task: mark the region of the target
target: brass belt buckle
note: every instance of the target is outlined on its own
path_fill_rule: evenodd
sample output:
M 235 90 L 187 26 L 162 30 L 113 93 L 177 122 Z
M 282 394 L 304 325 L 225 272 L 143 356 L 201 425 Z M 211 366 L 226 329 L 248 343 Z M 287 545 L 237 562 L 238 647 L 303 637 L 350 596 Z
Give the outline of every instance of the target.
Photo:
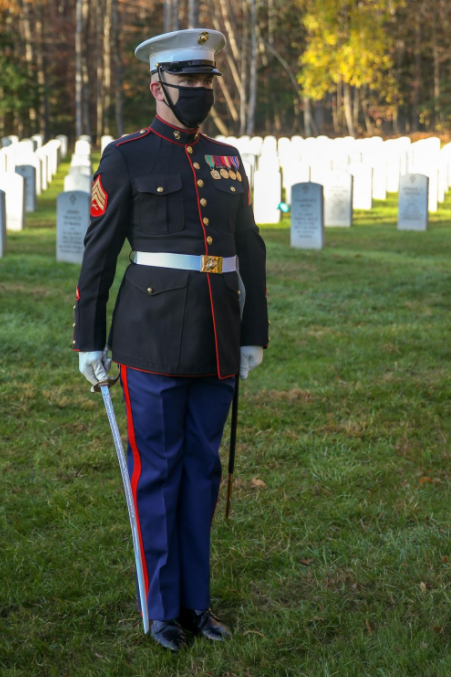
M 214 273 L 222 273 L 223 257 L 206 255 L 201 255 L 201 272 Z

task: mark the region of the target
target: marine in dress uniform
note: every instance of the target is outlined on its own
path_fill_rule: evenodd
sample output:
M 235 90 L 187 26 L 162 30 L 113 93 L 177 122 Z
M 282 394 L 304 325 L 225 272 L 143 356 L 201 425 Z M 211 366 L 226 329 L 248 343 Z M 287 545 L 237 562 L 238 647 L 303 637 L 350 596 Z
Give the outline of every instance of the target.
M 189 29 L 151 38 L 137 47 L 135 55 L 147 63 L 160 84 L 160 112 L 149 126 L 107 145 L 93 181 L 91 220 L 85 239 L 85 251 L 76 293 L 73 348 L 80 353 L 80 369 L 92 384 L 104 379 L 111 364 L 106 349 L 112 350 L 112 360 L 119 364 L 128 422 L 127 460 L 137 514 L 152 635 L 160 644 L 175 651 L 185 645 L 184 628 L 218 641 L 228 637 L 231 631 L 210 611 L 210 529 L 219 492 L 221 469 L 218 451 L 239 372 L 244 379 L 250 369 L 259 364 L 269 341 L 265 273 L 265 246 L 254 220 L 248 180 L 237 148 L 211 139 L 199 131 L 199 124 L 206 118 L 213 103 L 213 88 L 198 78 L 202 74 L 220 76 L 214 57 L 225 45 L 225 37 L 215 30 Z M 126 239 L 131 247 L 130 261 L 118 293 L 107 343 L 106 307 L 118 256 Z M 188 74 L 197 79 L 196 86 L 185 87 L 174 84 Z

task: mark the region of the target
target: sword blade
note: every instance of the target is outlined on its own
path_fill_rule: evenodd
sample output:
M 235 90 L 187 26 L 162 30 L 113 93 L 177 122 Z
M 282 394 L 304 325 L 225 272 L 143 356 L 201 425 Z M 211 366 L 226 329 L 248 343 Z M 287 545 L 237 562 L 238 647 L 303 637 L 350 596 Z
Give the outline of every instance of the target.
M 137 519 L 130 481 L 120 433 L 117 423 L 111 398 L 108 385 L 101 385 L 100 387 L 112 433 L 121 473 L 129 516 L 131 528 L 140 599 L 144 630 L 146 634 L 149 630 L 149 619 L 143 566 L 141 552 Z

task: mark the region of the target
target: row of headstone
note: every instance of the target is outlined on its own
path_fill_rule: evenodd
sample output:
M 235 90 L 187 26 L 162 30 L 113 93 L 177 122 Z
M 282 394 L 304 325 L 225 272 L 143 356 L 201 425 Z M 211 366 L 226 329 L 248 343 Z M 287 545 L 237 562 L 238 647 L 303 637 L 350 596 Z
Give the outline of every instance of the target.
M 6 230 L 19 231 L 25 228 L 25 215 L 36 210 L 38 195 L 47 188 L 58 168 L 61 158 L 67 150 L 67 137 L 62 135 L 57 139 L 52 139 L 45 144 L 42 135 L 37 134 L 30 138 L 19 140 L 17 136 L 13 135 L 1 138 L 0 161 L 0 190 L 2 195 L 0 207 L 1 229 L 0 256 L 6 251 Z
M 260 137 L 225 137 L 220 135 L 215 138 L 236 146 L 240 152 L 242 162 L 251 185 L 255 192 L 255 177 L 262 177 L 256 172 L 263 172 L 268 186 L 277 184 L 276 173 L 280 173 L 287 204 L 291 205 L 291 185 L 308 181 L 324 185 L 323 178 L 331 171 L 349 171 L 354 177 L 354 209 L 372 209 L 373 200 L 385 200 L 388 192 L 399 192 L 400 178 L 406 174 L 421 173 L 429 176 L 428 193 L 428 212 L 435 212 L 451 186 L 451 143 L 440 149 L 440 139 L 434 137 L 413 143 L 406 137 L 384 141 L 379 137 L 357 140 L 352 137 L 333 139 L 323 136 L 304 139 L 300 136 L 286 137 L 277 140 L 274 136 Z M 254 193 L 254 208 L 258 210 L 257 201 Z
M 352 176 L 344 172 L 332 172 L 334 180 L 325 184 L 326 188 L 322 184 L 310 182 L 299 183 L 292 186 L 292 201 L 290 239 L 292 247 L 306 249 L 322 249 L 325 245 L 325 226 L 330 225 L 346 226 L 351 225 L 352 217 Z M 429 177 L 421 174 L 408 174 L 400 178 L 398 217 L 398 230 L 425 231 L 428 226 L 428 189 Z

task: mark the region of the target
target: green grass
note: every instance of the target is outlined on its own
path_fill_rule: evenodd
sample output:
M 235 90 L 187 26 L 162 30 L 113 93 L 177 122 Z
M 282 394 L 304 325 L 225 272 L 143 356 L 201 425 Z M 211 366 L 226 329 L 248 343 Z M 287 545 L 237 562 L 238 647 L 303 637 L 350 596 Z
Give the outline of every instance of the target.
M 232 519 L 225 523 L 223 490 L 212 530 L 212 607 L 234 628 L 233 642 L 217 645 L 196 639 L 184 655 L 168 655 L 143 634 L 136 610 L 133 559 L 127 515 L 118 467 L 103 405 L 78 372 L 76 355 L 71 352 L 72 309 L 78 266 L 55 263 L 55 196 L 62 187 L 63 166 L 22 233 L 10 233 L 8 254 L 0 263 L 0 388 L 1 408 L 0 499 L 0 673 L 2 677 L 162 677 L 206 675 L 217 677 L 307 676 L 312 677 L 448 677 L 451 673 L 450 404 L 450 296 L 451 194 L 426 233 L 396 232 L 396 195 L 378 204 L 372 213 L 357 213 L 353 229 L 327 229 L 327 247 L 322 253 L 289 249 L 289 221 L 262 229 L 268 252 L 268 292 L 272 339 L 262 365 L 242 384 L 238 450 Z M 119 386 L 112 392 L 121 430 L 127 430 Z M 128 258 L 122 253 L 115 290 Z M 266 482 L 266 489 L 252 486 L 254 476 Z M 226 455 L 229 429 L 227 425 L 222 452 Z

